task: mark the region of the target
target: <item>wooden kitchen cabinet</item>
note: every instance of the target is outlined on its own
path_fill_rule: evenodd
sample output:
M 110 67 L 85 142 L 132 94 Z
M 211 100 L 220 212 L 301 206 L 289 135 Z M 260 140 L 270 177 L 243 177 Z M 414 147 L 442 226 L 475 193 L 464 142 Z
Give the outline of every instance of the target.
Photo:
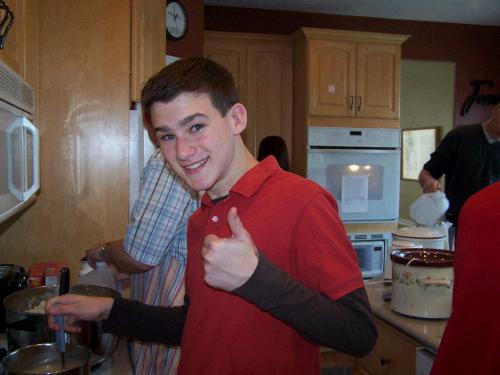
M 157 0 L 131 0 L 131 102 L 139 102 L 142 88 L 149 78 L 165 66 L 166 44 L 165 2 Z
M 414 375 L 416 372 L 416 350 L 420 345 L 415 341 L 381 320 L 376 318 L 379 336 L 374 349 L 368 356 L 356 360 L 356 364 L 357 374 L 367 373 L 373 375 Z
M 11 27 L 4 45 L 4 49 L 0 50 L 0 59 L 18 74 L 24 78 L 25 74 L 24 57 L 25 59 L 25 39 L 26 35 L 25 30 L 26 17 L 25 12 L 25 0 L 8 0 L 8 6 L 14 15 L 14 21 Z M 6 12 L 4 10 L 0 10 L 0 22 L 4 17 Z
M 399 127 L 399 113 L 401 44 L 409 37 L 402 35 L 372 33 L 336 30 L 302 28 L 295 34 L 296 60 L 302 63 L 295 65 L 295 94 L 299 112 L 303 112 L 300 121 L 315 126 L 381 127 L 394 128 Z
M 293 114 L 292 109 L 293 93 L 292 89 L 293 75 L 293 46 L 290 38 L 278 35 L 215 32 L 207 32 L 205 34 L 204 55 L 226 67 L 232 74 L 240 92 L 240 99 L 245 105 L 248 111 L 248 125 L 243 135 L 244 143 L 256 157 L 260 141 L 265 137 L 271 135 L 280 135 L 287 144 L 291 157 L 292 139 L 292 122 Z
M 26 67 L 36 61 L 36 65 L 26 72 L 38 76 L 36 124 L 41 134 L 41 189 L 36 201 L 29 209 L 0 224 L 0 255 L 10 263 L 23 265 L 27 268 L 35 262 L 68 262 L 72 275 L 77 275 L 86 248 L 100 241 L 123 238 L 129 218 L 129 119 L 131 100 L 137 100 L 143 83 L 150 75 L 164 66 L 165 44 L 165 2 L 161 0 L 74 0 L 70 1 L 48 0 L 24 0 L 25 12 L 36 18 L 26 24 L 29 46 L 36 39 L 38 44 L 25 50 L 35 57 L 25 59 Z

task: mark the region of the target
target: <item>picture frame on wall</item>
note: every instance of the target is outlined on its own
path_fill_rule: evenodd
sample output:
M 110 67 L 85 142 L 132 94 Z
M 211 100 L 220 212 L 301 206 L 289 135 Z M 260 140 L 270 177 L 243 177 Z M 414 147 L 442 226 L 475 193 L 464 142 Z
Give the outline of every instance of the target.
M 430 154 L 436 149 L 440 136 L 440 127 L 431 127 L 428 128 L 402 129 L 402 149 L 401 156 L 402 160 L 401 175 L 401 180 L 409 180 L 418 181 L 418 176 L 424 165 L 430 158 Z

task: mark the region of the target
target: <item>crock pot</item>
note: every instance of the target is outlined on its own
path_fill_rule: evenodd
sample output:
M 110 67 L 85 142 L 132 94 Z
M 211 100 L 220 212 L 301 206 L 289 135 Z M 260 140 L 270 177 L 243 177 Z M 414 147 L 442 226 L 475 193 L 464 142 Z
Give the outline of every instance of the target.
M 445 319 L 450 317 L 452 304 L 452 295 L 454 276 L 453 271 L 454 253 L 446 250 L 424 248 L 420 249 L 400 249 L 392 251 L 391 256 L 393 271 L 391 302 L 391 308 L 396 312 L 413 317 L 437 319 Z
M 409 248 L 420 248 L 424 247 L 420 244 L 416 244 L 412 242 L 402 241 L 393 240 L 391 244 L 388 249 L 385 261 L 384 272 L 384 279 L 389 280 L 393 279 L 392 278 L 392 262 L 390 256 L 391 252 L 402 248 L 408 249 Z
M 423 248 L 441 249 L 445 249 L 445 243 L 446 235 L 439 230 L 434 228 L 422 227 L 403 227 L 392 233 L 393 240 L 410 242 L 416 245 L 422 245 Z

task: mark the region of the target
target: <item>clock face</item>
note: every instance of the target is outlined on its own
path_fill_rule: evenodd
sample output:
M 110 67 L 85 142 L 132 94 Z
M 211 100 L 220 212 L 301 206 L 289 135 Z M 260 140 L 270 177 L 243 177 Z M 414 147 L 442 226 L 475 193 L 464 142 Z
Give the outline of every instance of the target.
M 166 18 L 167 36 L 171 39 L 177 40 L 183 38 L 187 31 L 187 14 L 185 9 L 178 1 L 172 1 L 167 4 L 166 11 Z

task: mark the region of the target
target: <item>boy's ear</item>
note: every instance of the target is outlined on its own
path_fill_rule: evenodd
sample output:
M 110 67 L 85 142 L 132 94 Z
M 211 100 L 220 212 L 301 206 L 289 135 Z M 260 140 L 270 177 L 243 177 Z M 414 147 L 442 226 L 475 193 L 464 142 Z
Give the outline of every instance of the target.
M 247 113 L 246 109 L 243 104 L 239 103 L 236 103 L 230 110 L 229 116 L 230 115 L 233 122 L 233 133 L 236 135 L 241 134 L 246 127 L 247 123 Z

